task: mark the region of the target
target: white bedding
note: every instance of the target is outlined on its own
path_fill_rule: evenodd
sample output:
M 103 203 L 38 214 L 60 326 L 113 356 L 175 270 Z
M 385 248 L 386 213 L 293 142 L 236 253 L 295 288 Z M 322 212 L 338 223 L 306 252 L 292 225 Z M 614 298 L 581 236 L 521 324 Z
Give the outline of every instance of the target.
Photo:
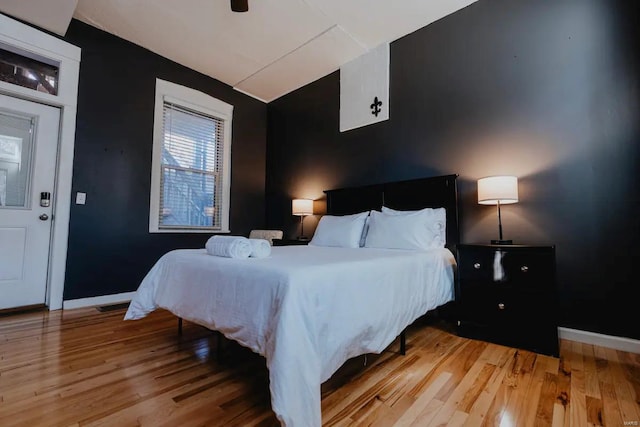
M 205 250 L 174 250 L 164 255 L 144 278 L 129 307 L 124 319 L 140 319 L 160 306 L 183 318 L 216 330 L 265 357 L 269 371 L 272 408 L 283 426 L 321 426 L 320 386 L 348 359 L 366 353 L 378 353 L 385 349 L 406 327 L 423 314 L 453 299 L 453 274 L 455 259 L 448 249 L 416 251 L 361 248 L 338 248 L 303 246 L 274 247 L 269 258 L 232 259 L 208 255 Z

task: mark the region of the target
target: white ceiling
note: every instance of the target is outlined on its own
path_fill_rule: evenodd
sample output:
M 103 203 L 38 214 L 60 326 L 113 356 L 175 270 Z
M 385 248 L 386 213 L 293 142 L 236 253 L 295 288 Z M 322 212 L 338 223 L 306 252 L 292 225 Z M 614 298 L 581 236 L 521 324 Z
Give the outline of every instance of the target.
M 27 22 L 29 22 L 39 27 L 57 34 L 64 35 L 66 32 L 77 4 L 78 0 L 0 0 L 0 11 L 6 14 Z
M 61 34 L 65 33 L 67 25 L 56 25 L 64 31 L 56 31 L 47 20 L 47 15 L 61 15 L 61 11 L 69 13 L 69 4 L 77 5 L 73 17 L 146 48 L 172 60 L 230 85 L 240 91 L 262 100 L 268 102 L 337 70 L 340 66 L 382 43 L 395 40 L 470 4 L 477 0 L 249 0 L 249 11 L 245 13 L 231 12 L 228 0 L 31 0 L 0 0 L 0 10 Z M 41 9 L 52 9 L 51 3 L 56 3 L 56 14 L 43 13 Z M 23 9 L 20 14 L 9 11 L 5 4 Z M 32 22 L 35 16 L 42 22 Z

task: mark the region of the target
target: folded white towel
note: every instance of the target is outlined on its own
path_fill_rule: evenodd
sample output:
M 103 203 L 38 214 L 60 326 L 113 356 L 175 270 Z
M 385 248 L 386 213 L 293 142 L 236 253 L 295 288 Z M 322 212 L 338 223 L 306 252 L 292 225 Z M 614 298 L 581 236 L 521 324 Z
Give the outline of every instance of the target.
M 264 258 L 269 256 L 271 252 L 271 246 L 268 240 L 264 239 L 250 238 L 249 241 L 251 245 L 252 249 L 250 257 L 260 258 Z
M 252 247 L 248 239 L 241 236 L 223 236 L 215 235 L 208 239 L 205 246 L 208 254 L 216 256 L 235 258 L 246 258 L 250 256 L 252 251 Z

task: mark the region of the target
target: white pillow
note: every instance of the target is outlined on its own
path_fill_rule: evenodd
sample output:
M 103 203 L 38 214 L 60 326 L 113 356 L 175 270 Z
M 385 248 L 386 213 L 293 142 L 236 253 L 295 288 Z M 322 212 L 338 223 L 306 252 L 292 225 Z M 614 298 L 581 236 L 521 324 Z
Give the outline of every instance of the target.
M 381 210 L 383 214 L 392 215 L 406 215 L 420 212 L 425 213 L 428 227 L 430 227 L 433 233 L 438 232 L 439 238 L 438 247 L 444 247 L 446 244 L 446 223 L 447 221 L 445 208 L 426 208 L 419 210 L 412 210 L 406 211 L 396 210 L 383 206 Z
M 426 250 L 444 247 L 444 242 L 441 237 L 440 229 L 443 221 L 433 220 L 434 212 L 426 211 L 417 211 L 409 213 L 393 214 L 372 211 L 370 217 L 369 228 L 364 247 L 374 248 Z
M 313 237 L 309 244 L 313 246 L 330 246 L 337 247 L 356 248 L 360 247 L 360 242 L 363 231 L 365 221 L 368 215 L 368 211 L 356 214 L 340 216 L 324 215 L 319 222 Z

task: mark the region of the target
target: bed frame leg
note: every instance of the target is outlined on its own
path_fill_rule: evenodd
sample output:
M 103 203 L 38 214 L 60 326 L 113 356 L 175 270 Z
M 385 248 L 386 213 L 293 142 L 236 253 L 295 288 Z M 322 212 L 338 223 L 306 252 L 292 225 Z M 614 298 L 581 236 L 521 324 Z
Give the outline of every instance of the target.
M 406 329 L 402 331 L 400 335 L 400 354 L 402 355 L 406 355 Z
M 222 346 L 223 336 L 221 332 L 215 331 L 216 337 L 216 356 L 218 360 L 221 360 L 222 356 Z M 183 328 L 183 319 L 179 317 L 178 318 L 178 335 L 182 336 Z
M 216 337 L 216 357 L 218 361 L 221 361 L 222 357 L 222 346 L 223 336 L 221 332 L 215 331 Z

